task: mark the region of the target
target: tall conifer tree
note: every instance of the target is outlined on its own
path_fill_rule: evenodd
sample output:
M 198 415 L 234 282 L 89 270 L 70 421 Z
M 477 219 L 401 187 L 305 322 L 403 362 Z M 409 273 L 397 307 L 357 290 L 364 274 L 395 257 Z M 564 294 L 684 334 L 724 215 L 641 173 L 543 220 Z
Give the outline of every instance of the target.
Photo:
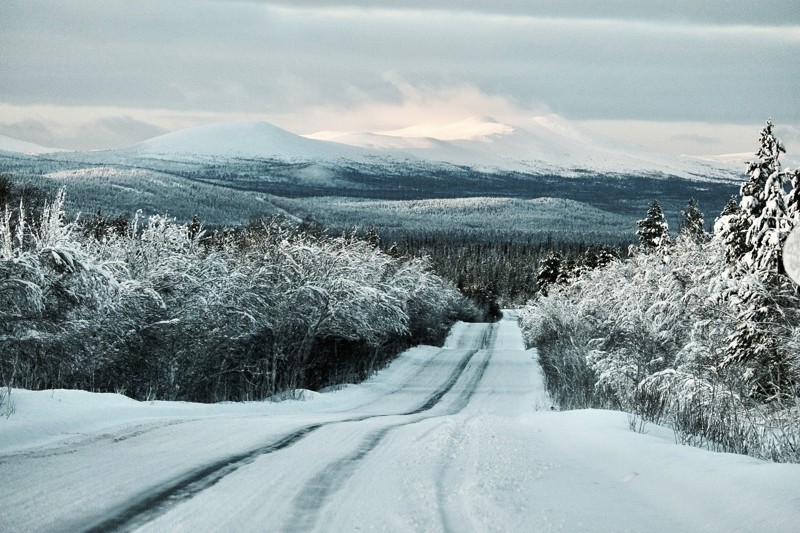
M 704 234 L 704 217 L 699 208 L 698 202 L 692 197 L 688 203 L 686 210 L 682 211 L 683 219 L 679 228 L 679 234 L 684 235 L 696 241 L 701 239 Z
M 663 211 L 658 201 L 654 201 L 649 208 L 646 218 L 638 221 L 637 224 L 638 228 L 637 233 L 642 248 L 647 249 L 655 249 L 670 244 L 670 239 L 668 225 L 664 216 Z

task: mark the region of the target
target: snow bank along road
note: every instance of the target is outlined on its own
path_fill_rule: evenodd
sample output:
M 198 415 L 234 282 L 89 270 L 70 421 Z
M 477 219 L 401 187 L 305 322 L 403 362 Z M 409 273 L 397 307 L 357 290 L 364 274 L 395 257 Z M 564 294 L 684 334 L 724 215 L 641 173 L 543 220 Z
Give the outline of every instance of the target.
M 543 390 L 533 349 L 525 352 L 513 312 L 497 324 L 457 324 L 443 349 L 415 348 L 366 383 L 296 401 L 205 406 L 167 402 L 139 403 L 117 395 L 101 395 L 75 391 L 16 392 L 16 413 L 0 423 L 0 531 L 355 531 L 797 531 L 800 526 L 800 466 L 774 464 L 677 445 L 670 431 L 652 425 L 646 434 L 632 433 L 625 414 L 602 411 L 553 412 Z

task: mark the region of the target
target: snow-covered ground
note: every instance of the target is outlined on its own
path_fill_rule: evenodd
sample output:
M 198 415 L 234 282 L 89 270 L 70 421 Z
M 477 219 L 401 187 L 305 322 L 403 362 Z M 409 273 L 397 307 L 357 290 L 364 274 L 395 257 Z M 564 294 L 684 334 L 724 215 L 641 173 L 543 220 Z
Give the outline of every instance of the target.
M 526 350 L 512 311 L 498 324 L 457 324 L 444 348 L 422 347 L 412 349 L 365 383 L 325 393 L 309 393 L 304 401 L 203 405 L 168 402 L 136 402 L 119 395 L 74 391 L 12 392 L 15 414 L 0 420 L 0 524 L 1 531 L 65 531 L 131 529 L 165 531 L 793 531 L 800 522 L 800 465 L 770 464 L 750 458 L 676 445 L 671 431 L 650 425 L 644 434 L 631 432 L 624 413 L 592 410 L 553 412 L 541 382 L 535 350 Z

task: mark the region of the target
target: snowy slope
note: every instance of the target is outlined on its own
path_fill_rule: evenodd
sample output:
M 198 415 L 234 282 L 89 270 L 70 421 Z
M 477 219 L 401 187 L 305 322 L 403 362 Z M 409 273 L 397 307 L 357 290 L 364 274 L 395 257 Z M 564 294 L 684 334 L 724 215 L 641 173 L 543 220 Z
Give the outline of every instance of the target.
M 137 144 L 130 150 L 135 154 L 151 157 L 167 157 L 184 156 L 212 157 L 273 158 L 288 161 L 310 161 L 322 163 L 343 159 L 362 160 L 368 156 L 363 150 L 337 144 L 302 137 L 265 122 L 232 122 L 207 125 L 178 131 L 150 139 Z
M 446 153 L 455 149 L 454 145 L 444 141 L 430 137 L 404 137 L 379 133 L 322 131 L 317 133 L 305 136 L 306 138 L 333 142 L 341 144 L 381 151 L 399 151 L 410 152 L 419 151 L 420 154 L 441 152 Z
M 702 156 L 698 158 L 712 163 L 738 169 L 743 173 L 746 171 L 747 161 L 755 161 L 758 156 L 751 152 L 714 155 Z M 800 168 L 800 159 L 794 154 L 782 155 L 779 160 L 783 169 L 795 169 Z
M 25 154 L 39 154 L 57 152 L 62 151 L 58 149 L 44 147 L 36 144 L 11 138 L 0 134 L 0 151 L 13 152 Z
M 553 114 L 522 119 L 520 126 L 501 123 L 490 117 L 473 117 L 451 124 L 424 124 L 396 130 L 375 133 L 353 132 L 320 132 L 306 137 L 378 150 L 390 154 L 397 149 L 426 160 L 490 169 L 540 173 L 544 172 L 567 173 L 577 170 L 590 170 L 611 173 L 661 173 L 690 178 L 706 177 L 725 178 L 740 171 L 724 160 L 716 161 L 657 153 L 635 145 L 607 138 L 571 123 L 562 117 Z
M 379 132 L 343 132 L 327 131 L 305 136 L 300 136 L 264 122 L 245 122 L 214 124 L 178 131 L 145 141 L 124 152 L 129 157 L 151 157 L 167 159 L 249 158 L 270 159 L 291 162 L 305 162 L 329 166 L 367 165 L 375 167 L 405 165 L 418 168 L 467 167 L 486 172 L 515 172 L 577 176 L 584 170 L 602 173 L 672 175 L 687 178 L 729 178 L 740 172 L 725 163 L 650 152 L 641 147 L 611 140 L 579 127 L 556 115 L 526 118 L 521 126 L 503 124 L 489 117 L 473 117 L 451 124 L 414 126 L 398 130 Z
M 312 396 L 305 402 L 227 404 L 212 406 L 163 402 L 138 403 L 116 395 L 96 395 L 71 391 L 17 392 L 16 414 L 0 420 L 0 475 L 10 490 L 0 491 L 0 530 L 46 530 L 237 531 L 762 531 L 793 531 L 800 520 L 800 465 L 772 464 L 750 458 L 675 445 L 671 431 L 650 425 L 645 434 L 631 432 L 624 413 L 591 410 L 550 412 L 534 351 L 526 351 L 513 312 L 498 324 L 457 324 L 443 350 L 429 347 L 411 350 L 366 383 Z

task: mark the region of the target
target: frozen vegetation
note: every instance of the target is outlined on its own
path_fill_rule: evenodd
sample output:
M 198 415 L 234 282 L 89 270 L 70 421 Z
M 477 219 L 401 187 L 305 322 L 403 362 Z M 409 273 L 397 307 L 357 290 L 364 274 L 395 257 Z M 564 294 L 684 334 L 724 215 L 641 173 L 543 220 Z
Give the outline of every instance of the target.
M 44 205 L 40 218 L 28 216 L 24 202 L 14 211 L 6 207 L 0 223 L 0 375 L 4 384 L 27 388 L 77 388 L 100 391 L 122 391 L 133 397 L 206 401 L 257 399 L 300 387 L 315 388 L 369 374 L 410 342 L 434 342 L 442 338 L 455 318 L 477 318 L 477 311 L 449 284 L 431 272 L 425 260 L 394 258 L 355 236 L 328 237 L 307 232 L 278 218 L 266 219 L 245 229 L 207 234 L 196 221 L 180 225 L 163 216 L 109 220 L 98 214 L 83 226 L 64 221 L 63 193 Z
M 391 241 L 410 235 L 471 237 L 477 240 L 545 241 L 549 236 L 552 240 L 563 242 L 618 242 L 634 238 L 629 217 L 595 208 L 585 203 L 562 198 L 546 198 L 524 199 L 501 197 L 450 198 L 415 200 L 375 200 L 334 197 L 287 199 L 272 197 L 271 201 L 274 205 L 301 218 L 311 217 L 329 228 L 345 228 L 353 226 L 375 227 L 383 239 Z
M 761 147 L 755 160 L 748 165 L 749 181 L 742 185 L 739 203 L 732 201 L 716 221 L 713 235 L 705 234 L 697 204 L 690 204 L 677 238 L 672 242 L 660 207 L 656 201 L 639 225 L 640 245 L 624 260 L 608 259 L 602 267 L 552 276 L 553 263 L 540 273 L 540 280 L 550 282 L 546 292 L 523 311 L 521 319 L 528 345 L 538 347 L 549 393 L 562 408 L 607 407 L 632 412 L 632 427 L 652 421 L 672 426 L 684 442 L 780 461 L 800 462 L 800 303 L 796 286 L 783 272 L 780 250 L 790 230 L 800 224 L 800 170 L 782 170 L 778 160 L 784 149 L 772 134 L 771 122 L 761 132 Z

